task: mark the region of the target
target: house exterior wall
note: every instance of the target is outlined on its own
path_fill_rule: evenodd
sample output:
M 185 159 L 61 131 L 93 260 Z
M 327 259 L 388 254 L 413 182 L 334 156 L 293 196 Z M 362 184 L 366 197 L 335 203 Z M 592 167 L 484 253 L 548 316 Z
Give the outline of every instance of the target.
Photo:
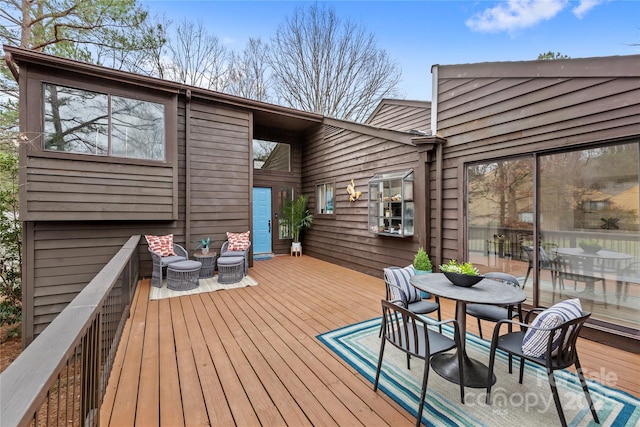
M 377 127 L 397 130 L 407 132 L 411 130 L 420 130 L 427 133 L 431 127 L 431 116 L 430 118 L 431 103 L 427 101 L 418 101 L 394 100 L 384 99 L 378 106 L 367 120 L 366 124 Z
M 619 140 L 640 141 L 640 56 L 621 57 L 503 63 L 490 63 L 442 66 L 434 66 L 433 72 L 437 74 L 437 135 L 447 140 L 443 146 L 441 180 L 432 182 L 432 235 L 440 236 L 444 259 L 459 258 L 465 256 L 465 187 L 464 180 L 466 163 L 503 157 L 546 152 L 553 150 Z M 437 188 L 441 189 L 442 196 L 441 205 L 436 205 Z M 434 162 L 432 170 L 435 175 L 437 166 Z
M 303 233 L 303 253 L 340 265 L 380 277 L 385 266 L 405 266 L 412 262 L 417 247 L 426 243 L 425 208 L 424 194 L 426 186 L 424 158 L 408 136 L 405 143 L 395 141 L 374 129 L 366 129 L 343 122 L 326 119 L 324 128 L 312 135 L 304 147 L 302 170 L 303 193 L 309 196 L 309 207 L 314 216 L 314 225 Z M 414 236 L 402 238 L 376 235 L 368 231 L 368 181 L 377 173 L 407 170 L 413 168 L 417 178 L 414 184 L 415 216 L 416 220 Z M 334 215 L 317 214 L 316 186 L 325 183 L 335 183 Z M 353 178 L 357 189 L 363 195 L 355 202 L 350 202 L 346 188 Z

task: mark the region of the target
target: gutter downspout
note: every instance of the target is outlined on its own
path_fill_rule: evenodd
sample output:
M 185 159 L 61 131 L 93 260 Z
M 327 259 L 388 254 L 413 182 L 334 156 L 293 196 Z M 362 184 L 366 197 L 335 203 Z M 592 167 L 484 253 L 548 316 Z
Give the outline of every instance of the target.
M 190 144 L 191 137 L 190 133 L 191 129 L 191 113 L 191 106 L 192 94 L 190 89 L 186 89 L 185 117 L 185 163 L 186 161 L 185 170 L 185 187 L 186 185 L 185 194 L 185 247 L 189 252 L 189 242 L 191 242 L 191 223 L 190 219 L 191 215 L 191 201 L 190 197 L 191 175 L 191 142 Z
M 436 186 L 435 191 L 436 209 L 434 213 L 436 238 L 435 245 L 435 254 L 438 265 L 444 263 L 443 258 L 443 238 L 442 234 L 443 216 L 443 143 L 436 145 Z M 438 64 L 431 66 L 432 78 L 432 90 L 431 113 L 431 135 L 437 138 L 438 110 L 438 79 L 439 81 Z

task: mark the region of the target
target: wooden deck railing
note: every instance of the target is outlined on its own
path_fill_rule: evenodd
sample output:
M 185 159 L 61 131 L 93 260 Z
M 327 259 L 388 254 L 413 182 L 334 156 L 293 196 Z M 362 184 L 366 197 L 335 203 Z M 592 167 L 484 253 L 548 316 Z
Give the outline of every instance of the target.
M 0 411 L 3 426 L 46 425 L 76 425 L 93 426 L 98 424 L 98 414 L 124 324 L 129 315 L 130 307 L 138 277 L 138 246 L 141 236 L 132 236 L 113 258 L 56 318 L 20 355 L 0 376 Z

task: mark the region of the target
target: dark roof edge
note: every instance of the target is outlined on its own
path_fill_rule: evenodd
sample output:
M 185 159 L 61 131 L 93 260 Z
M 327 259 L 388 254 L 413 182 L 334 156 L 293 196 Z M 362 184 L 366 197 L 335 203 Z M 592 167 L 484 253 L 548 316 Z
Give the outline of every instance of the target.
M 406 132 L 383 128 L 372 126 L 371 125 L 333 118 L 325 117 L 324 120 L 324 124 L 357 132 L 367 135 L 381 138 L 400 143 L 410 145 L 414 145 L 411 139 L 415 138 L 415 134 L 413 134 Z
M 477 77 L 498 78 L 530 78 L 599 77 L 640 77 L 640 55 L 617 56 L 581 58 L 546 60 L 519 61 L 507 62 L 489 62 L 453 65 L 432 65 L 432 73 L 435 66 L 438 70 L 439 78 L 473 78 Z
M 4 45 L 7 63 L 11 62 L 10 68 L 22 62 L 68 70 L 111 80 L 134 84 L 160 91 L 175 93 L 185 93 L 190 89 L 192 97 L 201 97 L 245 108 L 273 112 L 317 122 L 321 122 L 324 116 L 320 114 L 307 112 L 278 105 L 249 99 L 162 79 L 86 63 L 13 46 Z

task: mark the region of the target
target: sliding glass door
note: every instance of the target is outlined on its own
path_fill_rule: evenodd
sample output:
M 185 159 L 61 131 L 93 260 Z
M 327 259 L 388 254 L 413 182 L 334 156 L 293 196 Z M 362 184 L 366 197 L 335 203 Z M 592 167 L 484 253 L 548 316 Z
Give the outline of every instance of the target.
M 579 150 L 532 155 L 467 165 L 466 171 L 468 259 L 480 266 L 482 271 L 502 271 L 512 274 L 524 283 L 529 303 L 544 306 L 569 298 L 580 297 L 583 309 L 593 312 L 593 318 L 636 330 L 640 329 L 640 248 L 639 143 L 635 141 L 626 143 Z

